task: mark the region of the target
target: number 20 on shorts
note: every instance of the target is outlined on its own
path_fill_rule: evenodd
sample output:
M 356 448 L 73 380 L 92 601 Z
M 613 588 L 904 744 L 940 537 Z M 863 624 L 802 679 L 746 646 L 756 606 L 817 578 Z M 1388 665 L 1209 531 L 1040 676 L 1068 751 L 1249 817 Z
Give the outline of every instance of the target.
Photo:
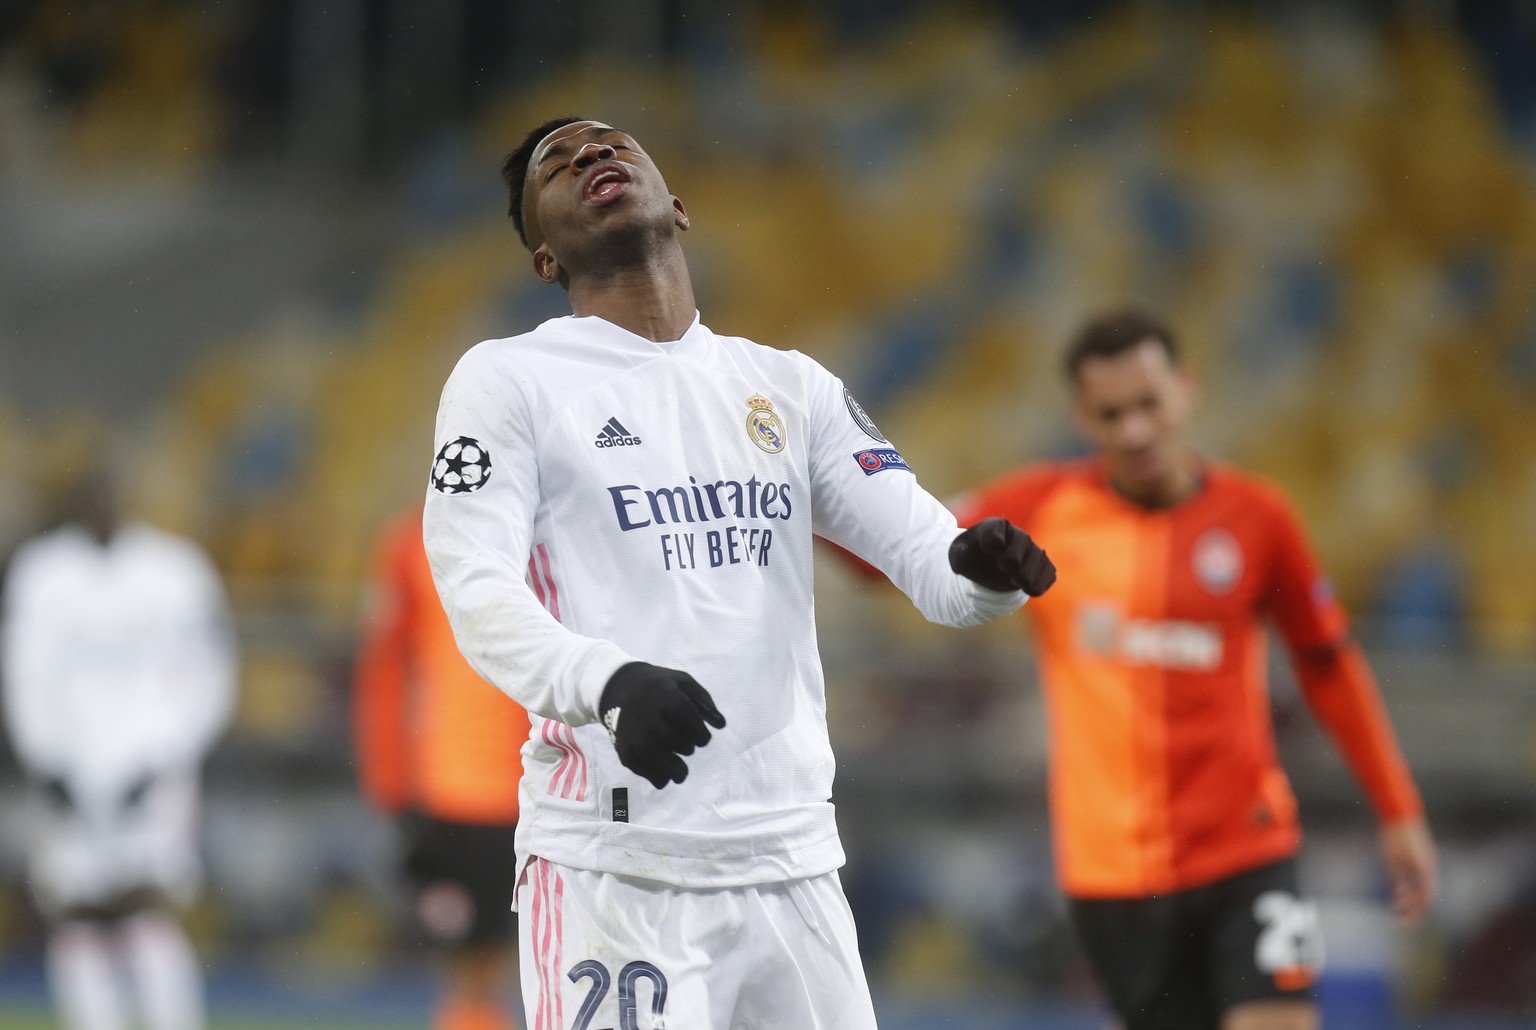
M 655 1030 L 663 1030 L 662 1020 L 667 994 L 667 982 L 663 973 L 651 963 L 637 960 L 627 964 L 619 971 L 618 984 L 620 1030 L 638 1030 L 637 987 L 639 979 L 648 979 L 652 985 L 651 1011 Z M 612 985 L 612 977 L 607 967 L 598 961 L 589 959 L 576 964 L 568 973 L 568 977 L 574 984 L 590 977 L 592 984 L 577 1014 L 573 1030 L 601 1030 L 590 1026 L 598 1009 Z

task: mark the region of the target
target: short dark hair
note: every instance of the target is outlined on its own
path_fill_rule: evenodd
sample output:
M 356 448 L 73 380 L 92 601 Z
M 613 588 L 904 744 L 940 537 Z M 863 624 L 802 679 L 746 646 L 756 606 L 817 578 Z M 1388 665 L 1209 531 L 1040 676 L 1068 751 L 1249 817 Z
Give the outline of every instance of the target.
M 1068 378 L 1075 382 L 1084 364 L 1091 359 L 1115 357 L 1150 339 L 1160 344 L 1173 364 L 1177 365 L 1181 359 L 1178 343 L 1168 326 L 1157 318 L 1138 308 L 1121 308 L 1097 315 L 1080 329 L 1065 354 L 1064 367 Z
M 501 166 L 501 175 L 508 189 L 509 201 L 509 214 L 523 244 L 529 246 L 523 214 L 524 185 L 528 166 L 534 151 L 541 141 L 558 128 L 587 119 L 576 117 L 562 117 L 549 120 L 531 130 L 517 147 L 506 155 Z

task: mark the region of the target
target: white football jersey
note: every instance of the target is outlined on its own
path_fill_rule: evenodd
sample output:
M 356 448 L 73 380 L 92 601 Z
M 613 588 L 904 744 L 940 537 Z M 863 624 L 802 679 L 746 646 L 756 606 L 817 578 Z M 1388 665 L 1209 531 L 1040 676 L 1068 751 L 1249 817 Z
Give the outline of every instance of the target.
M 676 342 L 655 343 L 597 317 L 563 317 L 516 337 L 480 343 L 462 358 L 443 392 L 423 532 L 434 576 L 461 650 L 482 675 L 527 708 L 534 718 L 524 757 L 518 848 L 520 866 L 534 855 L 569 866 L 703 889 L 811 877 L 844 862 L 830 800 L 834 770 L 812 608 L 813 533 L 840 545 L 884 571 L 933 622 L 967 627 L 1018 609 L 1025 595 L 988 591 L 950 571 L 947 550 L 959 530 L 951 513 L 918 485 L 909 468 L 834 376 L 804 355 L 714 334 L 697 320 Z M 709 691 L 729 724 L 688 758 L 688 780 L 659 790 L 621 765 L 596 709 L 608 678 L 635 659 L 689 672 Z
M 6 585 L 3 651 L 5 715 L 18 758 L 30 774 L 64 779 L 80 805 L 115 804 L 121 787 L 148 773 L 182 773 L 194 770 L 230 719 L 234 707 L 237 662 L 225 593 L 212 563 L 197 544 L 146 526 L 129 524 L 103 546 L 77 526 L 63 526 L 25 543 L 13 556 Z

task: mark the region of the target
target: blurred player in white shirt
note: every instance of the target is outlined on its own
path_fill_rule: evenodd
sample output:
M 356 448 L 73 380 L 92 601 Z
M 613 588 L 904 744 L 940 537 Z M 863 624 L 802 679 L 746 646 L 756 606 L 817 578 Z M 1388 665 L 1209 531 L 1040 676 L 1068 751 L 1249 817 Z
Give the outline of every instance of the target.
M 49 928 L 48 971 L 58 1011 L 69 1030 L 117 1030 L 131 1025 L 136 1011 L 150 1030 L 198 1030 L 204 1023 L 201 969 L 173 909 L 192 900 L 201 881 L 196 836 L 199 764 L 230 718 L 235 688 L 235 656 L 224 592 L 211 562 L 195 544 L 145 526 L 120 522 L 108 480 L 97 477 L 76 495 L 75 519 L 20 546 L 6 576 L 3 637 L 4 708 L 10 739 L 34 792 L 29 879 Z
M 518 337 L 483 342 L 464 356 L 443 391 L 424 530 L 435 579 L 461 648 L 480 673 L 530 711 L 516 856 L 525 1006 L 531 1030 L 688 1027 L 767 1030 L 868 1030 L 875 1022 L 850 916 L 836 872 L 844 860 L 830 801 L 833 769 L 812 604 L 812 535 L 821 535 L 883 570 L 932 621 L 967 627 L 1010 612 L 1055 580 L 1050 560 L 1026 535 L 999 518 L 962 532 L 836 378 L 807 356 L 713 333 L 700 322 L 679 237 L 689 218 L 635 139 L 595 120 L 560 119 L 537 127 L 504 163 L 512 216 L 541 280 L 567 288 L 574 313 Z

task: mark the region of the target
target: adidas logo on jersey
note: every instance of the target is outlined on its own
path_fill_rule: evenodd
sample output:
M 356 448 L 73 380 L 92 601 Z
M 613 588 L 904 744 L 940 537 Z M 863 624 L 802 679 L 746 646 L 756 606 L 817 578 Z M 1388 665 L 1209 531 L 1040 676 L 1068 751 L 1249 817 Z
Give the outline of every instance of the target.
M 606 424 L 598 431 L 595 441 L 595 446 L 599 448 L 640 445 L 642 441 L 639 437 L 631 435 L 628 429 L 623 426 L 615 417 L 610 417 Z

